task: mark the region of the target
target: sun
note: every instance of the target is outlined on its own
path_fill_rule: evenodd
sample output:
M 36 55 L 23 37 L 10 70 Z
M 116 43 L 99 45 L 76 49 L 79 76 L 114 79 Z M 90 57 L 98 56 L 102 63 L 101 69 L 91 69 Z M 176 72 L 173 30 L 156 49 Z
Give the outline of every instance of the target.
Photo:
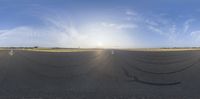
M 103 47 L 103 43 L 99 41 L 97 44 L 98 47 Z

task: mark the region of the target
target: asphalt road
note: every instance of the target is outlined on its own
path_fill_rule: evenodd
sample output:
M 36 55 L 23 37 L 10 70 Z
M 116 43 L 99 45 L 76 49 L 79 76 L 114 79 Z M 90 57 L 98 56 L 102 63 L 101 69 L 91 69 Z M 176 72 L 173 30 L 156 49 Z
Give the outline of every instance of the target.
M 112 50 L 104 50 L 102 51 L 81 52 L 69 53 L 52 53 L 42 52 L 20 51 L 13 51 L 13 54 L 8 53 L 11 51 L 0 51 L 0 97 L 31 98 L 46 98 L 52 97 L 74 99 L 111 99 L 170 99 L 186 99 L 191 98 L 200 99 L 200 51 L 188 51 L 166 52 L 151 52 L 115 50 L 113 53 Z

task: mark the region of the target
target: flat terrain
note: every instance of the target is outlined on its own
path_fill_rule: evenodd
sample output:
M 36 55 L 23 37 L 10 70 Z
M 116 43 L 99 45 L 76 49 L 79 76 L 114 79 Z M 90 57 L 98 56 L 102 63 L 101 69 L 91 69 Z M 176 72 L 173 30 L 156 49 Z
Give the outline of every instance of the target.
M 33 51 L 21 50 L 14 50 L 12 53 L 8 50 L 0 50 L 0 96 L 4 98 L 10 96 L 17 98 L 38 98 L 38 99 L 58 97 L 59 99 L 63 97 L 70 99 L 141 99 L 199 99 L 200 97 L 200 51 L 196 50 L 172 51 L 141 51 L 113 50 L 103 50 L 68 52 L 58 52 L 54 53 L 50 52 Z

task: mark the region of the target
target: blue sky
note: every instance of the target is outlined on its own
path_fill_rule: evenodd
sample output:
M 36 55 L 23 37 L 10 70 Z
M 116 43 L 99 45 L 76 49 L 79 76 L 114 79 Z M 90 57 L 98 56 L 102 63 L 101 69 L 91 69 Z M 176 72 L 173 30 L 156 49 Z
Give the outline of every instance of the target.
M 193 47 L 200 46 L 200 6 L 199 8 L 200 1 L 196 0 L 0 0 L 0 46 L 6 47 L 7 46 L 30 46 L 53 47 L 113 47 L 126 48 L 149 47 Z

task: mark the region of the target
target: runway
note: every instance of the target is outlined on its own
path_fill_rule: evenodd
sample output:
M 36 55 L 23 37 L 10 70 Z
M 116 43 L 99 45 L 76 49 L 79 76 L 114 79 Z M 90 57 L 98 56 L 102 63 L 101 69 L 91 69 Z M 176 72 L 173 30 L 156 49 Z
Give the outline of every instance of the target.
M 65 52 L 58 53 L 40 52 L 16 50 L 13 51 L 13 55 L 9 55 L 10 50 L 2 50 L 0 53 L 0 97 L 5 97 L 9 96 L 30 98 L 31 97 L 39 98 L 52 97 L 66 97 L 69 99 L 107 99 L 160 99 L 158 98 L 167 99 L 177 99 L 200 98 L 199 91 L 200 93 L 200 51 L 166 51 L 162 52 L 144 51 L 136 51 L 114 50 L 105 50 L 81 52 Z

